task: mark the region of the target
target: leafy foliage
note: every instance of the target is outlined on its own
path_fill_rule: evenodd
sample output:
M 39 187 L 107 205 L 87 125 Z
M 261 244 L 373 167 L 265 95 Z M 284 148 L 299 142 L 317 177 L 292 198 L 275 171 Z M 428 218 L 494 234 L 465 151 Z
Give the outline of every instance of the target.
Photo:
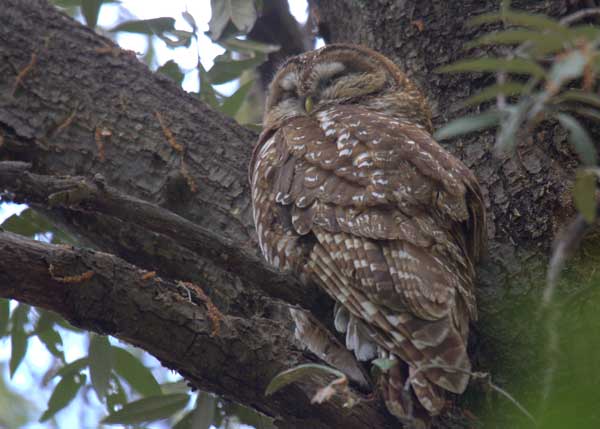
M 600 27 L 586 24 L 570 26 L 569 18 L 561 21 L 543 15 L 531 14 L 511 9 L 509 3 L 505 1 L 500 11 L 475 17 L 469 24 L 473 26 L 494 23 L 504 23 L 508 28 L 485 35 L 469 43 L 467 47 L 483 47 L 489 45 L 504 45 L 513 47 L 507 57 L 494 57 L 486 56 L 474 59 L 464 59 L 439 69 L 441 73 L 495 72 L 497 82 L 482 90 L 464 102 L 464 106 L 473 106 L 496 98 L 496 105 L 489 105 L 482 114 L 457 118 L 440 129 L 436 134 L 437 139 L 445 139 L 497 126 L 495 148 L 497 152 L 511 151 L 524 132 L 531 131 L 543 121 L 555 121 L 568 132 L 568 140 L 585 168 L 595 167 L 598 161 L 596 146 L 582 122 L 582 118 L 591 118 L 595 123 L 600 121 L 600 98 L 592 90 L 597 87 L 597 76 L 600 69 Z M 579 172 L 574 187 L 574 200 L 577 208 L 590 222 L 595 218 L 595 197 L 596 181 L 595 176 Z

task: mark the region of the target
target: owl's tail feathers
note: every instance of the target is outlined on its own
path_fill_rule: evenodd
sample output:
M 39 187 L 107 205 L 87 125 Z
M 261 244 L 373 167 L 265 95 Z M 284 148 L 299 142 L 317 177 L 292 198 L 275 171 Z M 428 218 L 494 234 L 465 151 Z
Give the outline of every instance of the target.
M 388 411 L 400 420 L 407 428 L 426 429 L 431 426 L 431 417 L 437 415 L 445 406 L 445 395 L 443 390 L 429 382 L 425 376 L 414 368 L 400 362 L 388 370 L 381 379 L 381 389 Z

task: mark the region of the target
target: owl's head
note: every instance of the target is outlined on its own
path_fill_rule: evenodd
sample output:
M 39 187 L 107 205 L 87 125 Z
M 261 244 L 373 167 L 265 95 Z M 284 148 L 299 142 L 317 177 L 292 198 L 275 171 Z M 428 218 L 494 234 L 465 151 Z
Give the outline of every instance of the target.
M 275 126 L 282 121 L 295 116 L 310 115 L 332 105 L 341 104 L 360 104 L 368 108 L 386 113 L 397 118 L 418 123 L 431 130 L 430 111 L 423 95 L 398 67 L 386 57 L 370 49 L 356 45 L 334 44 L 289 59 L 282 66 L 270 84 L 263 125 L 266 129 Z

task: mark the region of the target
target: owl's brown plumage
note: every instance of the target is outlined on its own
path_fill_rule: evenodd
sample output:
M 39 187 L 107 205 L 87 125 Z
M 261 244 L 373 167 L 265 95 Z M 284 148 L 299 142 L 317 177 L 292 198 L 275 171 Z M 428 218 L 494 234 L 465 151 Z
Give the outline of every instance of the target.
M 347 343 L 361 360 L 371 360 L 378 350 L 402 361 L 391 373 L 395 375 L 384 388 L 384 395 L 392 412 L 401 415 L 407 411 L 397 397 L 403 379 L 412 375 L 411 386 L 421 405 L 433 416 L 444 408 L 444 390 L 462 394 L 470 378 L 463 372 L 450 371 L 448 367 L 471 369 L 466 347 L 470 320 L 477 318 L 474 294 L 474 264 L 482 254 L 485 238 L 485 214 L 479 185 L 470 170 L 435 142 L 431 135 L 430 115 L 426 102 L 417 89 L 389 59 L 366 48 L 349 45 L 332 45 L 288 60 L 274 78 L 266 108 L 264 130 L 255 149 L 250 169 L 254 215 L 260 246 L 266 260 L 281 270 L 291 269 L 311 278 L 341 305 L 336 311 L 336 326 L 347 332 Z

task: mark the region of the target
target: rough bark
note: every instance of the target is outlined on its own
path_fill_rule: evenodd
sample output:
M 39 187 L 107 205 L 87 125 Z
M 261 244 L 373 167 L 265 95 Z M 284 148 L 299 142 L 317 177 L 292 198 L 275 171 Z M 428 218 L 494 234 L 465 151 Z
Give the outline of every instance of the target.
M 152 74 L 135 56 L 75 22 L 41 0 L 0 0 L 0 160 L 0 187 L 10 191 L 12 200 L 29 202 L 61 222 L 92 250 L 63 248 L 37 243 L 6 233 L 0 233 L 0 295 L 57 311 L 79 327 L 116 336 L 150 351 L 166 365 L 181 372 L 193 385 L 251 406 L 282 421 L 280 427 L 336 428 L 341 427 L 398 427 L 378 401 L 362 401 L 349 412 L 343 411 L 338 400 L 319 406 L 310 405 L 310 397 L 323 380 L 310 380 L 267 399 L 261 393 L 277 371 L 318 358 L 300 350 L 293 337 L 288 305 L 299 305 L 317 314 L 327 315 L 331 302 L 313 287 L 303 286 L 292 276 L 271 271 L 257 254 L 251 217 L 247 178 L 247 164 L 256 135 L 208 107 L 164 77 Z M 524 369 L 524 361 L 538 359 L 524 322 L 515 328 L 509 316 L 535 299 L 549 245 L 558 227 L 572 214 L 568 187 L 574 158 L 552 144 L 565 138 L 550 129 L 519 146 L 519 157 L 499 161 L 491 156 L 492 134 L 485 134 L 452 142 L 448 148 L 473 168 L 486 191 L 490 220 L 489 260 L 481 267 L 479 299 L 482 316 L 474 344 L 477 366 L 502 380 Z M 434 74 L 434 69 L 463 55 L 462 45 L 482 30 L 463 28 L 468 17 L 497 8 L 497 2 L 458 2 L 313 0 L 322 34 L 330 41 L 364 43 L 394 58 L 424 89 L 432 103 L 437 126 L 458 114 L 456 102 L 490 81 L 480 76 L 449 76 Z M 178 281 L 189 281 L 201 287 L 222 314 L 221 333 L 214 335 L 204 302 L 192 291 L 191 303 Z M 567 0 L 522 5 L 558 15 L 567 12 Z M 90 271 L 93 277 L 65 284 L 64 278 Z M 142 280 L 145 271 L 157 271 L 157 278 Z M 515 347 L 526 348 L 517 359 L 510 354 Z M 448 422 L 440 427 L 459 427 Z

